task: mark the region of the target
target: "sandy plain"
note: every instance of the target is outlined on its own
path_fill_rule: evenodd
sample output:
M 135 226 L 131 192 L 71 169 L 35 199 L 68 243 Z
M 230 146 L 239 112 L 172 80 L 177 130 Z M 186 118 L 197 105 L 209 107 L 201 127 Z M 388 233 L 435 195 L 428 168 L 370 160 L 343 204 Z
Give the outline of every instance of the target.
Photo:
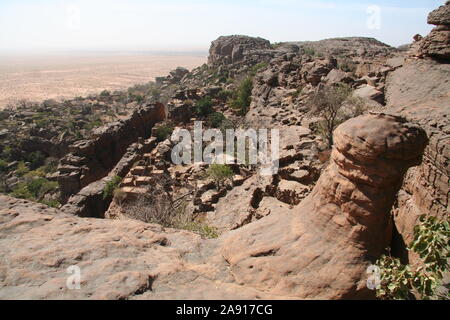
M 165 76 L 178 66 L 182 66 L 190 70 L 206 62 L 206 55 L 197 54 L 187 55 L 178 54 L 174 55 L 134 54 L 94 54 L 84 55 L 66 54 L 68 55 L 0 56 L 0 109 L 24 99 L 30 101 L 41 101 L 47 99 L 61 99 L 98 93 L 106 89 L 111 91 L 125 89 L 136 84 L 145 83 L 159 76 Z

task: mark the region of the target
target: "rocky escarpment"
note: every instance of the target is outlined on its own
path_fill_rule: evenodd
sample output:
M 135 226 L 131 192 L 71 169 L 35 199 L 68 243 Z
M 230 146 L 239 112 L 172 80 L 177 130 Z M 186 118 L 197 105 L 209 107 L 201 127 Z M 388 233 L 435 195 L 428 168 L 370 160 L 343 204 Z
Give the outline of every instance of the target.
M 385 103 L 385 83 L 387 75 L 401 66 L 404 59 L 395 49 L 373 39 L 361 38 L 343 38 L 325 40 L 317 42 L 294 43 L 298 52 L 293 51 L 281 53 L 271 60 L 268 66 L 257 73 L 254 80 L 251 107 L 245 118 L 254 125 L 274 126 L 279 125 L 304 125 L 311 120 L 309 98 L 316 92 L 318 87 L 346 84 L 354 89 L 354 96 L 361 98 L 370 108 L 381 108 Z
M 156 143 L 156 138 L 151 138 L 139 143 L 135 143 L 130 146 L 124 155 L 114 168 L 109 173 L 106 177 L 92 183 L 81 189 L 78 193 L 71 196 L 65 205 L 61 207 L 61 211 L 70 214 L 82 217 L 104 218 L 107 210 L 112 200 L 112 195 L 105 195 L 104 192 L 105 186 L 117 176 L 121 177 L 125 177 L 135 163 L 143 159 L 144 155 L 155 147 Z
M 309 197 L 294 209 L 274 206 L 272 214 L 213 240 L 203 240 L 190 232 L 165 229 L 159 226 L 128 220 L 112 220 L 79 218 L 26 201 L 0 196 L 0 298 L 150 299 L 208 299 L 343 298 L 363 298 L 372 296 L 365 287 L 366 265 L 377 258 L 390 238 L 389 211 L 404 173 L 408 167 L 418 162 L 427 138 L 421 129 L 393 116 L 372 115 L 353 119 L 342 125 L 336 132 L 332 162 Z M 70 290 L 66 285 L 68 267 L 74 265 L 81 269 L 81 290 Z
M 270 58 L 272 54 L 270 52 L 272 48 L 270 42 L 261 38 L 254 38 L 246 36 L 234 35 L 236 36 L 223 36 L 212 42 L 209 53 L 208 64 L 213 65 L 223 65 L 234 64 L 245 61 L 247 63 L 251 63 L 253 59 L 254 64 L 262 62 L 265 56 Z
M 389 74 L 386 84 L 387 112 L 398 114 L 418 123 L 425 129 L 431 141 L 425 150 L 424 159 L 421 165 L 410 169 L 407 174 L 393 211 L 396 230 L 393 246 L 394 252 L 406 262 L 414 263 L 418 261 L 416 256 L 405 248 L 413 239 L 413 230 L 421 215 L 429 215 L 444 219 L 448 219 L 450 212 L 450 124 L 450 65 L 445 62 L 445 52 L 450 48 L 448 40 L 450 15 L 450 2 L 429 14 L 428 23 L 438 25 L 426 38 L 420 39 L 412 46 L 411 56 L 402 67 Z
M 229 234 L 223 245 L 222 251 L 237 282 L 263 291 L 281 295 L 290 295 L 297 298 L 320 298 L 325 299 L 348 298 L 368 298 L 372 296 L 361 277 L 367 265 L 376 260 L 390 241 L 391 224 L 389 212 L 401 183 L 403 175 L 410 166 L 418 163 L 427 139 L 423 130 L 393 116 L 377 115 L 354 118 L 340 126 L 335 133 L 336 146 L 333 151 L 331 164 L 322 175 L 310 196 L 292 210 L 269 216 Z
M 421 215 L 431 215 L 444 219 L 448 218 L 450 211 L 450 169 L 449 165 L 450 157 L 450 87 L 449 83 L 450 75 L 450 65 L 437 62 L 430 59 L 410 60 L 401 68 L 389 75 L 386 88 L 387 96 L 387 112 L 399 114 L 420 124 L 426 131 L 431 141 L 425 150 L 423 163 L 419 166 L 409 170 L 402 188 L 399 193 L 394 212 L 395 225 L 399 233 L 399 238 L 394 245 L 398 251 L 397 254 L 407 261 L 413 262 L 416 260 L 413 254 L 405 249 L 405 245 L 411 242 L 413 238 L 413 230 Z
M 446 60 L 450 60 L 450 1 L 447 1 L 446 4 L 431 12 L 428 17 L 428 23 L 436 26 L 430 33 L 430 34 L 419 41 L 418 48 L 418 56 L 423 57 L 423 56 Z
M 60 186 L 61 196 L 63 202 L 86 186 L 108 175 L 126 152 L 128 147 L 133 143 L 137 141 L 140 137 L 144 139 L 150 137 L 152 127 L 156 123 L 164 120 L 166 116 L 163 104 L 158 103 L 138 108 L 132 115 L 123 120 L 109 124 L 94 131 L 92 139 L 79 141 L 70 147 L 71 152 L 60 161 L 58 182 Z

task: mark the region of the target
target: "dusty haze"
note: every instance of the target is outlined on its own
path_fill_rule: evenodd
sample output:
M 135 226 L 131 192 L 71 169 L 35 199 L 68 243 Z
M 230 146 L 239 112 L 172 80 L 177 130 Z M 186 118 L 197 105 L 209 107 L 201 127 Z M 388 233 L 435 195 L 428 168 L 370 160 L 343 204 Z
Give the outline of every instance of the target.
M 98 93 L 105 89 L 113 91 L 127 88 L 133 85 L 148 82 L 159 76 L 164 76 L 178 66 L 182 66 L 190 70 L 206 62 L 206 56 L 190 54 L 184 55 L 111 54 L 77 55 L 66 55 L 13 56 L 0 56 L 0 109 L 9 104 L 13 104 L 22 99 L 37 101 L 48 99 L 72 98 L 78 96 L 83 96 L 93 93 Z

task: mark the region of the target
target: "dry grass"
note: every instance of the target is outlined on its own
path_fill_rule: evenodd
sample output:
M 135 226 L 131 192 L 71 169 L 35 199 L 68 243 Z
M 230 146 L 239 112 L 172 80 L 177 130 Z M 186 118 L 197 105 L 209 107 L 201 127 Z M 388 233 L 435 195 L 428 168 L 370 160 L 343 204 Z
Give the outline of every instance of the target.
M 122 90 L 139 83 L 145 83 L 152 80 L 156 77 L 166 75 L 178 66 L 182 66 L 189 69 L 199 66 L 206 62 L 206 57 L 196 56 L 171 56 L 139 55 L 131 55 L 61 56 L 7 56 L 0 57 L 0 108 L 4 107 L 9 103 L 14 103 L 20 100 L 41 101 L 47 99 L 60 99 L 99 93 L 104 90 Z

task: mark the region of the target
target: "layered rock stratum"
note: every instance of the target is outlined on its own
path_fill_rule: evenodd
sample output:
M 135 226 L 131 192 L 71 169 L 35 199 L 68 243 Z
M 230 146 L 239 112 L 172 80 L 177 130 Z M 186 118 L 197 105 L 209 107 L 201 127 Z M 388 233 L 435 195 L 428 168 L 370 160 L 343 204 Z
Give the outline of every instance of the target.
M 336 146 L 333 151 L 331 163 L 308 198 L 293 209 L 280 208 L 255 223 L 225 234 L 217 240 L 204 240 L 190 232 L 173 230 L 130 220 L 108 220 L 80 218 L 22 200 L 1 196 L 0 215 L 1 280 L 0 297 L 5 298 L 31 298 L 35 299 L 84 298 L 122 299 L 167 298 L 366 298 L 374 295 L 364 285 L 364 270 L 378 256 L 389 241 L 390 227 L 389 212 L 405 171 L 410 166 L 418 163 L 427 138 L 423 130 L 399 118 L 380 114 L 359 117 L 349 121 L 338 128 L 335 134 Z M 67 276 L 66 268 L 76 264 L 81 270 L 81 290 L 69 290 L 66 285 Z
M 374 39 L 355 37 L 330 39 L 314 42 L 290 42 L 273 44 L 263 39 L 237 35 L 220 37 L 212 43 L 208 63 L 191 71 L 178 68 L 140 91 L 152 91 L 151 102 L 136 96 L 136 103 L 125 105 L 128 112 L 120 121 L 92 130 L 91 137 L 85 129 L 81 138 L 59 139 L 42 140 L 47 131 L 28 124 L 36 113 L 20 109 L 16 117 L 9 111 L 0 116 L 38 135 L 22 142 L 30 151 L 41 145 L 61 157 L 57 173 L 46 174 L 49 179 L 58 179 L 62 204 L 58 209 L 8 196 L 0 196 L 0 298 L 69 299 L 372 299 L 376 294 L 366 287 L 367 270 L 387 249 L 404 263 L 417 264 L 417 257 L 406 249 L 421 215 L 434 216 L 444 220 L 449 218 L 450 98 L 448 51 L 449 2 L 429 14 L 428 22 L 437 26 L 426 38 L 417 34 L 408 50 L 393 48 Z M 230 164 L 229 180 L 221 184 L 208 176 L 208 163 L 176 165 L 171 162 L 171 151 L 178 141 L 167 132 L 193 129 L 195 120 L 201 120 L 205 129 L 217 126 L 219 118 L 221 128 L 267 128 L 280 130 L 279 171 L 271 176 L 261 176 L 257 166 Z M 347 120 L 334 131 L 334 147 L 330 149 L 321 131 L 322 119 L 314 111 L 314 98 L 325 89 L 342 87 L 351 89 L 353 99 L 363 105 L 359 116 L 343 114 Z M 182 212 L 188 223 L 153 223 L 148 214 L 165 205 L 168 199 L 176 199 L 170 215 Z M 8 171 L 5 181 L 18 185 L 30 177 L 15 169 L 20 167 L 17 162 L 5 164 Z M 66 284 L 71 266 L 79 266 L 81 273 L 81 290 L 70 290 Z M 242 111 L 235 108 L 247 79 L 249 102 Z M 123 97 L 101 96 L 101 102 L 117 104 Z M 156 189 L 165 195 L 152 202 L 145 202 Z M 104 191 L 117 177 L 124 178 L 110 193 Z M 0 130 L 0 138 L 12 145 L 7 132 Z M 83 105 L 80 112 L 89 113 L 89 107 Z

